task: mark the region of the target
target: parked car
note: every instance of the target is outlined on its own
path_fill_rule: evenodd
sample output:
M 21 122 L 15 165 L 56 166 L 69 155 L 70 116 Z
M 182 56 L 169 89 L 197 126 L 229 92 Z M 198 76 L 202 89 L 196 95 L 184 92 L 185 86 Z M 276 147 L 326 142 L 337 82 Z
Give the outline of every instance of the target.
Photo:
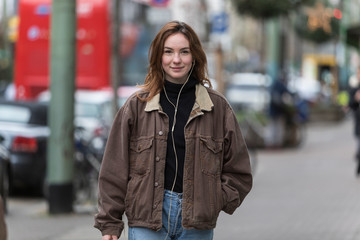
M 3 140 L 4 140 L 0 135 L 0 196 L 2 197 L 3 207 L 3 208 L 6 213 L 7 209 L 7 200 L 9 192 L 9 186 L 10 182 L 9 181 L 10 161 L 10 155 L 8 150 L 3 144 Z
M 110 127 L 112 123 L 113 116 L 112 93 L 108 91 L 97 91 L 81 90 L 77 90 L 75 94 L 75 116 L 74 123 L 76 127 L 81 127 L 85 130 L 84 134 L 85 134 L 86 139 L 90 140 L 94 135 L 104 134 L 108 134 Z
M 48 108 L 46 104 L 42 103 L 30 102 L 4 101 L 0 101 L 0 138 L 3 139 L 2 143 L 9 152 L 10 160 L 9 170 L 10 190 L 17 188 L 32 188 L 40 193 L 42 193 L 45 178 L 46 168 L 46 146 L 50 131 L 47 125 L 47 112 Z
M 251 149 L 261 148 L 265 146 L 266 125 L 268 114 L 268 109 L 270 101 L 270 93 L 269 89 L 271 85 L 272 80 L 270 76 L 258 73 L 236 73 L 231 76 L 229 83 L 228 82 L 225 94 L 229 102 L 236 113 L 236 115 L 248 147 Z
M 93 137 L 101 133 L 106 135 L 111 127 L 114 116 L 113 103 L 112 104 L 113 97 L 113 93 L 111 89 L 95 90 L 80 90 L 75 91 L 75 103 L 74 124 L 76 128 L 82 128 L 84 131 L 84 138 L 89 140 Z M 138 89 L 134 86 L 123 86 L 118 89 L 118 106 L 121 107 L 125 102 L 128 97 Z M 50 91 L 45 91 L 38 96 L 38 102 L 49 102 L 51 97 Z
M 234 109 L 241 108 L 247 108 L 252 109 L 257 111 L 261 111 L 265 109 L 268 105 L 270 100 L 269 88 L 272 80 L 270 76 L 258 73 L 236 73 L 231 76 L 230 82 L 228 82 L 225 94 L 229 102 L 233 107 Z

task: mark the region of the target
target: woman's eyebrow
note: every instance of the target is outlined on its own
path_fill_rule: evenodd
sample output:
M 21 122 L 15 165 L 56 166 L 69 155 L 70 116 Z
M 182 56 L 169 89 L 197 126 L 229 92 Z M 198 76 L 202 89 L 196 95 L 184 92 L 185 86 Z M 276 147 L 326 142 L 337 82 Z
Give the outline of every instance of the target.
M 189 47 L 185 47 L 183 48 L 179 49 L 181 50 L 188 50 L 191 48 Z M 163 47 L 166 49 L 171 49 L 172 51 L 173 48 L 165 46 Z

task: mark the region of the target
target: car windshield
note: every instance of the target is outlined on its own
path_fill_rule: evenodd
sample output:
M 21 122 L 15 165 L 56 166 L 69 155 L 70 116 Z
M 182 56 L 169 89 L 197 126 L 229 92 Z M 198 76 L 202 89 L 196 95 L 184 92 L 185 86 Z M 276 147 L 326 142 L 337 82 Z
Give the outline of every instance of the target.
M 268 94 L 268 90 L 265 86 L 253 85 L 229 85 L 227 89 L 226 93 L 229 99 L 229 101 L 238 101 L 245 100 L 248 102 L 257 101 L 254 98 L 262 97 Z
M 99 105 L 87 103 L 86 103 L 79 102 L 75 104 L 75 115 L 79 117 L 85 117 L 96 118 L 100 118 L 101 116 L 101 111 Z
M 30 120 L 31 115 L 31 111 L 27 108 L 19 106 L 0 105 L 0 121 L 16 122 L 21 123 L 28 123 Z

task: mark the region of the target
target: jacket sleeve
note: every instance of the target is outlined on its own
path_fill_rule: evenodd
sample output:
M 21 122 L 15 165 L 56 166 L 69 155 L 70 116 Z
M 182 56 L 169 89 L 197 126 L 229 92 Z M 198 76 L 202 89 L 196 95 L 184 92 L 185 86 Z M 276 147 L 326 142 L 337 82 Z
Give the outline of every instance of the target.
M 115 118 L 110 132 L 105 151 L 99 176 L 98 212 L 95 216 L 95 223 L 94 227 L 99 229 L 103 235 L 116 235 L 119 237 L 124 227 L 124 222 L 121 220 L 125 210 L 125 198 L 127 189 L 129 164 L 128 163 L 128 157 L 129 141 L 131 129 L 131 114 L 128 113 L 129 106 L 126 103 L 118 112 Z
M 221 176 L 223 195 L 223 202 L 224 204 L 222 210 L 231 215 L 241 204 L 252 187 L 252 176 L 249 156 L 246 144 L 241 133 L 240 128 L 235 115 L 230 106 L 228 106 L 226 112 L 225 136 L 224 145 L 224 155 L 222 172 Z

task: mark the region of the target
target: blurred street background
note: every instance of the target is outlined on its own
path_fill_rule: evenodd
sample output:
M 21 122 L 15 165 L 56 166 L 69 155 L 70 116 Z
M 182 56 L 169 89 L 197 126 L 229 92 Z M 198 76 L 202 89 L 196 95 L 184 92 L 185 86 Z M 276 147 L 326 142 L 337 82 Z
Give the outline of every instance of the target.
M 178 20 L 188 23 L 198 34 L 207 55 L 209 74 L 213 87 L 227 98 L 234 110 L 248 146 L 254 173 L 254 188 L 234 216 L 221 214 L 214 239 L 285 239 L 321 239 L 348 240 L 360 239 L 360 202 L 359 179 L 356 173 L 356 144 L 353 113 L 348 106 L 350 90 L 359 87 L 360 75 L 357 71 L 360 65 L 360 0 L 86 0 L 0 0 L 0 194 L 4 201 L 10 240 L 21 239 L 47 239 L 51 240 L 100 239 L 100 233 L 92 227 L 96 206 L 97 178 L 105 145 L 114 114 L 144 81 L 148 65 L 148 49 L 157 32 L 167 21 Z

